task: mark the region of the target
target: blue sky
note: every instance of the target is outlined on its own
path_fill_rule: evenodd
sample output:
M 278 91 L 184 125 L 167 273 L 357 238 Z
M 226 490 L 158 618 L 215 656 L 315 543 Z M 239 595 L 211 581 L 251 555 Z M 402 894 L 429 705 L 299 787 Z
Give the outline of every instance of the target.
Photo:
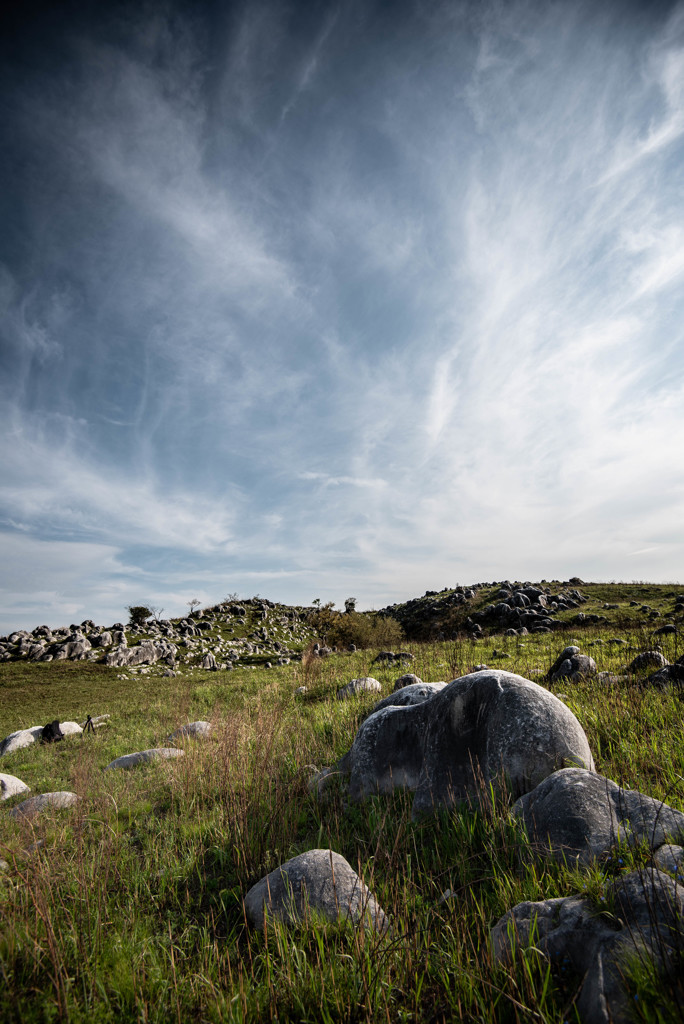
M 684 5 L 620 3 L 256 3 L 48 5 L 4 31 L 0 267 L 0 561 L 0 629 L 122 619 L 127 604 L 150 602 L 177 616 L 193 596 L 211 604 L 234 592 L 297 603 L 358 597 L 359 607 L 376 607 L 445 586 L 510 577 L 684 581 Z

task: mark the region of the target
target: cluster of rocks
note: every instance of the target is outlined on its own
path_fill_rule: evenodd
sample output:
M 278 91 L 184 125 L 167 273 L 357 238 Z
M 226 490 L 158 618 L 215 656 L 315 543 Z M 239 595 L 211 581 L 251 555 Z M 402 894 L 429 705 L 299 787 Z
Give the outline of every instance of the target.
M 81 724 L 71 721 L 60 722 L 56 720 L 44 726 L 33 726 L 13 732 L 0 741 L 0 756 L 4 756 L 37 743 L 59 741 L 68 735 L 81 735 L 86 728 L 93 729 L 101 728 L 110 716 L 106 714 L 91 718 L 90 716 Z
M 555 591 L 543 582 L 541 586 L 507 580 L 490 583 L 478 583 L 468 587 L 445 588 L 442 592 L 427 591 L 423 597 L 382 609 L 381 614 L 392 616 L 400 622 L 408 638 L 440 640 L 452 639 L 465 630 L 475 637 L 482 636 L 485 628 L 495 632 L 521 633 L 549 631 L 561 625 L 553 617 L 554 613 L 579 607 L 586 599 L 578 588 L 584 584 L 578 577 L 574 577 Z M 470 610 L 482 597 L 482 590 L 497 590 L 495 601 L 484 608 Z M 605 621 L 604 617 L 579 613 L 575 621 L 593 623 Z
M 242 659 L 271 654 L 279 665 L 301 658 L 301 647 L 310 641 L 312 633 L 302 620 L 299 609 L 279 607 L 266 600 L 254 598 L 240 603 L 228 602 L 178 620 L 152 619 L 141 625 L 115 623 L 108 627 L 98 626 L 90 618 L 81 623 L 55 629 L 42 625 L 31 631 L 19 630 L 0 638 L 0 661 L 24 659 L 31 661 L 80 660 L 98 661 L 112 667 L 125 668 L 163 664 L 172 670 L 182 663 L 199 665 L 208 670 L 230 669 Z M 232 636 L 235 631 L 244 634 L 251 623 L 255 628 L 246 635 Z
M 595 903 L 583 896 L 521 904 L 508 911 L 492 929 L 493 951 L 501 961 L 511 958 L 515 946 L 532 944 L 552 961 L 572 964 L 584 977 L 577 1003 L 582 1019 L 590 1024 L 627 1021 L 628 1000 L 625 984 L 625 965 L 630 957 L 641 957 L 655 972 L 664 970 L 675 952 L 684 949 L 684 850 L 671 839 L 684 841 L 684 815 L 668 805 L 596 774 L 586 735 L 570 709 L 546 689 L 508 672 L 483 669 L 449 683 L 425 683 L 410 674 L 396 680 L 394 692 L 379 702 L 361 724 L 351 748 L 337 764 L 312 778 L 310 790 L 323 798 L 332 778 L 341 778 L 352 802 L 403 788 L 413 793 L 414 819 L 465 802 L 490 801 L 493 789 L 516 797 L 511 813 L 520 825 L 532 854 L 583 867 L 603 863 L 626 845 L 651 849 L 650 868 L 626 874 L 605 885 L 612 915 L 600 918 Z M 571 679 L 595 672 L 595 665 L 574 646 L 563 650 L 549 672 L 550 677 Z M 255 915 L 263 917 L 268 900 L 260 899 Z
M 473 636 L 482 635 L 484 626 L 507 635 L 522 635 L 548 632 L 566 626 L 561 621 L 554 618 L 554 613 L 578 607 L 586 600 L 578 589 L 553 593 L 550 587 L 543 588 L 529 584 L 518 586 L 505 581 L 499 589 L 496 602 L 490 604 L 480 611 L 473 612 L 465 622 Z M 582 621 L 600 622 L 606 619 L 599 616 L 583 616 Z
M 94 718 L 88 717 L 83 727 L 73 722 L 60 722 L 56 720 L 43 727 L 35 727 L 13 733 L 0 742 L 0 755 L 5 754 L 40 741 L 47 742 L 61 741 L 67 735 L 82 734 L 84 727 L 95 729 L 102 726 L 110 715 L 102 715 Z M 16 818 L 32 818 L 45 811 L 74 807 L 80 798 L 70 791 L 54 791 L 28 798 L 12 808 L 9 815 Z M 126 770 L 152 761 L 172 759 L 183 756 L 184 750 L 177 747 L 158 747 L 132 753 L 113 759 L 104 770 L 122 769 Z M 170 742 L 182 743 L 196 739 L 206 739 L 212 731 L 211 723 L 204 721 L 196 721 L 180 727 L 169 738 Z M 7 800 L 14 796 L 30 792 L 30 787 L 15 776 L 0 773 L 0 800 Z

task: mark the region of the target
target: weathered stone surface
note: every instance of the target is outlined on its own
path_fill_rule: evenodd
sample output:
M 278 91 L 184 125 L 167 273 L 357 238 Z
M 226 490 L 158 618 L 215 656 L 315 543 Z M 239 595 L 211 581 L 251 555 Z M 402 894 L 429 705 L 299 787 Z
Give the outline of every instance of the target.
M 28 799 L 11 809 L 10 814 L 14 817 L 30 817 L 51 809 L 65 809 L 74 806 L 78 801 L 77 795 L 68 791 L 59 791 L 42 794 Z
M 504 671 L 486 670 L 458 678 L 420 704 L 405 707 L 387 706 L 370 715 L 360 726 L 352 747 L 337 765 L 337 770 L 349 774 L 349 793 L 351 800 L 361 800 L 370 795 L 405 788 L 415 792 L 413 818 L 478 796 L 483 784 L 500 783 L 503 775 L 514 797 L 530 791 L 554 771 L 571 763 L 593 769 L 593 761 L 585 733 L 568 707 L 547 690 L 519 676 Z
M 185 739 L 207 738 L 211 732 L 212 726 L 210 722 L 204 721 L 197 721 L 184 725 L 175 731 L 168 737 L 169 741 L 179 741 Z
M 395 680 L 394 689 L 396 691 L 408 686 L 419 684 L 423 682 L 418 676 L 412 673 L 406 673 Z
M 655 851 L 653 858 L 653 862 L 656 867 L 676 876 L 681 883 L 684 878 L 684 849 L 682 846 L 673 844 L 664 844 Z
M 620 841 L 637 842 L 647 841 L 654 850 L 672 837 L 684 836 L 684 814 L 638 791 L 624 789 L 605 777 L 577 768 L 568 768 L 551 775 L 517 801 L 513 809 L 514 815 L 524 822 L 531 841 L 537 851 L 555 859 L 573 861 L 587 865 L 608 856 L 613 846 Z
M 329 921 L 348 920 L 354 923 L 362 922 L 366 928 L 384 930 L 387 926 L 387 918 L 362 880 L 342 856 L 328 849 L 313 849 L 289 860 L 254 885 L 245 896 L 244 904 L 248 921 L 256 928 L 263 929 L 265 915 L 288 924 L 299 924 L 317 915 Z
M 660 651 L 651 650 L 643 652 L 638 655 L 626 666 L 625 671 L 629 673 L 637 673 L 645 669 L 650 668 L 661 669 L 669 665 L 668 661 Z
M 414 684 L 408 684 L 384 698 L 372 709 L 372 714 L 386 707 L 401 707 L 419 704 L 424 702 L 443 690 L 447 684 L 443 682 L 427 683 L 419 682 Z
M 556 681 L 562 679 L 567 679 L 571 681 L 578 681 L 583 678 L 597 674 L 597 667 L 595 661 L 590 656 L 581 654 L 578 646 L 570 645 L 563 650 L 549 670 L 548 677 L 550 681 Z
M 346 699 L 367 692 L 381 692 L 381 683 L 372 677 L 362 677 L 360 678 L 352 679 L 348 684 L 337 691 L 337 699 Z
M 81 734 L 83 730 L 81 726 L 77 723 L 72 721 L 59 722 L 60 730 L 64 736 Z
M 43 728 L 42 726 L 36 726 L 23 730 L 19 730 L 12 733 L 5 737 L 0 744 L 0 756 L 12 753 L 16 750 L 24 748 L 33 744 L 40 740 Z
M 155 664 L 161 659 L 173 661 L 177 653 L 177 648 L 166 641 L 145 641 L 141 644 L 130 648 L 121 644 L 107 654 L 105 658 L 105 664 L 109 666 L 120 667 Z
M 147 750 L 133 753 L 116 758 L 106 766 L 105 770 L 114 769 L 129 769 L 143 763 L 154 761 L 160 759 L 168 759 L 183 756 L 184 751 L 176 748 L 153 748 Z
M 30 791 L 30 787 L 16 777 L 8 774 L 0 773 L 0 800 L 6 800 L 16 795 Z
M 631 1019 L 631 1000 L 625 988 L 625 971 L 629 959 L 634 957 L 651 962 L 657 971 L 661 971 L 666 961 L 675 949 L 681 949 L 684 917 L 684 888 L 668 875 L 652 868 L 621 876 L 607 886 L 605 897 L 612 913 L 600 913 L 601 908 L 580 897 L 557 898 L 535 903 L 525 901 L 509 911 L 496 924 L 492 932 L 492 947 L 497 960 L 509 961 L 514 946 L 523 948 L 532 944 L 554 963 L 569 962 L 584 979 L 576 1005 L 584 1024 L 624 1024 Z
M 647 677 L 646 684 L 661 690 L 666 691 L 673 689 L 680 690 L 684 684 L 684 665 L 678 662 L 659 669 Z

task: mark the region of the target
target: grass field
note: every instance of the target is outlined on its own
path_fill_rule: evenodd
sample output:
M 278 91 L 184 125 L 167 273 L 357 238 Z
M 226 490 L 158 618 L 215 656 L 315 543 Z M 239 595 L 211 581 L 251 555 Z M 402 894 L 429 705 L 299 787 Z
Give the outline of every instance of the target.
M 0 770 L 20 777 L 36 793 L 68 788 L 82 797 L 76 809 L 21 824 L 6 813 L 19 797 L 5 803 L 0 814 L 0 854 L 10 866 L 1 874 L 0 1017 L 3 1021 L 443 1021 L 454 1020 L 559 1022 L 577 1020 L 573 1003 L 580 979 L 526 951 L 508 969 L 493 963 L 487 938 L 494 922 L 517 902 L 585 892 L 599 901 L 606 878 L 643 861 L 643 851 L 623 852 L 622 862 L 584 871 L 533 861 L 504 800 L 483 809 L 463 808 L 414 825 L 406 794 L 348 806 L 339 788 L 322 804 L 312 799 L 306 786 L 315 768 L 331 764 L 349 748 L 360 719 L 375 703 L 371 697 L 338 703 L 334 692 L 353 677 L 372 673 L 390 693 L 398 670 L 369 668 L 375 651 L 357 651 L 266 670 L 255 666 L 215 674 L 185 667 L 176 678 L 161 678 L 161 670 L 122 673 L 91 663 L 0 664 L 0 736 L 21 727 L 106 713 L 110 724 L 95 735 L 21 750 L 0 759 Z M 600 773 L 684 809 L 682 702 L 677 695 L 650 690 L 634 679 L 549 685 L 573 710 L 586 732 Z M 247 929 L 241 899 L 252 884 L 283 861 L 309 848 L 330 846 L 359 871 L 393 921 L 391 934 L 378 938 L 347 926 L 270 927 L 265 936 Z M 416 655 L 413 671 L 426 681 L 451 680 L 481 662 L 538 680 L 573 635 L 569 633 L 404 646 Z M 594 657 L 600 670 L 617 674 L 633 654 L 654 644 L 646 626 L 631 622 L 618 634 L 614 622 L 577 634 L 581 649 Z M 110 759 L 125 753 L 165 744 L 170 730 L 195 719 L 212 720 L 212 739 L 187 745 L 185 757 L 124 772 L 103 772 Z M 635 1020 L 681 1020 L 683 992 L 641 979 L 635 990 Z M 657 638 L 668 659 L 678 655 L 676 634 Z M 294 698 L 294 689 L 306 684 L 305 698 Z

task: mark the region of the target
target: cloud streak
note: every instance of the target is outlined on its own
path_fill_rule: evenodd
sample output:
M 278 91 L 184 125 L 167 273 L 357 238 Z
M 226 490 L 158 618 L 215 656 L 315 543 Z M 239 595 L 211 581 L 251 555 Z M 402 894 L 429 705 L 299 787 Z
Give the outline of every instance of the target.
M 678 174 L 684 143 L 684 8 L 516 4 L 399 5 L 391 18 L 383 4 L 314 7 L 306 14 L 268 3 L 217 13 L 158 5 L 67 25 L 52 39 L 35 30 L 21 74 L 8 63 L 8 153 L 28 171 L 3 180 L 8 230 L 0 256 L 2 448 L 0 518 L 5 544 L 63 567 L 73 545 L 75 571 L 64 569 L 65 589 L 34 583 L 6 594 L 2 622 L 24 626 L 45 593 L 45 617 L 92 600 L 92 614 L 116 619 L 115 602 L 135 603 L 142 585 L 181 602 L 183 588 L 212 600 L 255 583 L 283 600 L 344 599 L 348 591 L 376 606 L 433 586 L 491 578 L 546 576 L 676 579 L 682 576 L 683 296 L 684 207 Z

